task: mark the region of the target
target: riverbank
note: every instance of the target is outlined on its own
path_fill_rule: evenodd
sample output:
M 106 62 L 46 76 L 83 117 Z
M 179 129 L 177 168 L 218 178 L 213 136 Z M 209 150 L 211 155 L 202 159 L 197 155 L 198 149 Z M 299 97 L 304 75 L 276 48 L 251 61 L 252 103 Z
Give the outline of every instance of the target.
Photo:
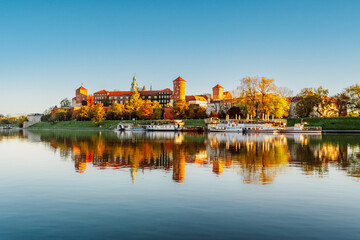
M 320 127 L 324 130 L 360 130 L 360 118 L 356 117 L 343 117 L 339 118 L 287 118 L 287 126 L 294 126 L 295 123 L 307 122 L 309 124 L 306 126 Z M 40 122 L 28 128 L 31 129 L 68 129 L 91 130 L 100 130 L 104 129 L 110 130 L 114 129 L 119 122 L 128 123 L 135 123 L 131 120 L 118 121 L 120 120 L 106 120 L 98 124 L 94 123 L 90 121 L 67 121 L 52 123 L 54 122 Z M 183 120 L 185 124 L 185 127 L 205 127 L 205 123 L 203 119 L 186 119 L 188 120 Z M 141 124 L 145 124 L 151 122 L 148 120 L 137 120 L 136 123 Z
M 358 117 L 329 117 L 327 118 L 288 118 L 287 121 L 287 126 L 294 126 L 295 123 L 307 122 L 308 124 L 305 126 L 318 127 L 322 127 L 323 130 L 360 130 L 360 118 Z
M 126 123 L 132 123 L 137 122 L 135 123 L 142 124 L 148 123 L 151 121 L 147 120 L 136 120 L 138 121 L 126 120 L 122 121 L 118 120 L 106 120 L 102 122 L 97 124 L 90 121 L 70 121 L 54 122 L 56 123 L 50 122 L 41 122 L 31 126 L 29 129 L 69 129 L 92 130 L 111 130 L 115 128 L 116 128 L 117 124 L 121 122 Z M 184 120 L 185 126 L 185 127 L 189 127 L 198 126 L 205 127 L 205 124 L 203 119 L 186 119 L 188 120 Z

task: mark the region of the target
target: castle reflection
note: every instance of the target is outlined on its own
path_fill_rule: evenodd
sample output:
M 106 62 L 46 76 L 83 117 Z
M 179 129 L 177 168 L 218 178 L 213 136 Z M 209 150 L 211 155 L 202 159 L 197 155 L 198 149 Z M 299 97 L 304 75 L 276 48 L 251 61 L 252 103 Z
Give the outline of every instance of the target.
M 75 170 L 80 173 L 85 173 L 89 167 L 102 170 L 109 169 L 128 169 L 132 180 L 135 184 L 138 172 L 148 171 L 157 169 L 172 173 L 172 180 L 181 183 L 186 180 L 186 168 L 190 166 L 195 167 L 204 167 L 220 177 L 228 172 L 233 171 L 239 174 L 244 183 L 253 184 L 270 184 L 274 182 L 277 176 L 286 172 L 291 166 L 301 170 L 304 174 L 322 177 L 330 172 L 328 168 L 332 167 L 353 177 L 360 178 L 360 167 L 359 163 L 360 155 L 359 136 L 283 135 L 251 134 L 245 135 L 234 133 L 221 133 L 202 135 L 185 134 L 168 132 L 130 133 L 95 132 L 45 132 L 25 131 L 23 135 L 28 139 L 38 139 L 66 159 L 73 159 Z

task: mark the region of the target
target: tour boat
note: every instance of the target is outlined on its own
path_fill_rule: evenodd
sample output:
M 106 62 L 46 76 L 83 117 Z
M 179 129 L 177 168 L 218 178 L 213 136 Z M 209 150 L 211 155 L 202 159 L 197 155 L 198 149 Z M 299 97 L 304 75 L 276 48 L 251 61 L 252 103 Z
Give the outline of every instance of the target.
M 243 133 L 244 130 L 242 124 L 236 123 L 230 120 L 226 123 L 211 123 L 207 126 L 209 131 L 212 132 L 234 132 Z
M 145 131 L 145 127 L 137 125 L 132 124 L 130 123 L 131 124 L 120 123 L 120 125 L 119 123 L 115 129 L 115 131 Z
M 268 122 L 246 122 L 248 121 L 243 122 L 239 120 L 228 120 L 226 123 L 222 122 L 216 123 L 218 122 L 208 124 L 208 130 L 211 132 L 223 132 L 254 133 L 275 133 L 279 132 L 279 127 L 273 125 L 272 123 Z
M 168 123 L 164 123 L 160 122 L 154 123 L 147 125 L 146 126 L 146 130 L 149 131 L 182 131 L 184 127 L 184 122 L 181 120 L 175 120 L 173 121 Z
M 243 123 L 244 132 L 247 133 L 275 133 L 279 132 L 279 127 L 275 126 L 271 123 L 265 122 L 261 123 L 263 122 L 255 123 L 255 122 L 253 123 Z

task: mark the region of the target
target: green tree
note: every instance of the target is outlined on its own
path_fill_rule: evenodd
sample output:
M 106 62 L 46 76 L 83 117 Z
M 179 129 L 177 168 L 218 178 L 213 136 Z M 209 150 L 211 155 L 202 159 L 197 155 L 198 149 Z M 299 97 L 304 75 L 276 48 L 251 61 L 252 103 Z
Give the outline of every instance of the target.
M 64 109 L 58 109 L 54 114 L 52 117 L 52 120 L 55 121 L 64 121 L 68 120 L 67 117 L 67 113 L 68 111 Z
M 65 98 L 66 99 L 61 100 L 60 104 L 61 108 L 68 107 L 72 106 L 71 105 L 71 103 L 69 99 Z
M 322 116 L 324 112 L 330 103 L 327 97 L 328 93 L 328 89 L 323 89 L 320 85 L 320 87 L 316 89 L 314 88 L 306 88 L 302 89 L 302 90 L 299 95 L 298 95 L 300 99 L 298 102 L 296 106 L 296 111 L 298 116 L 301 117 L 310 117 L 315 108 L 317 112 Z

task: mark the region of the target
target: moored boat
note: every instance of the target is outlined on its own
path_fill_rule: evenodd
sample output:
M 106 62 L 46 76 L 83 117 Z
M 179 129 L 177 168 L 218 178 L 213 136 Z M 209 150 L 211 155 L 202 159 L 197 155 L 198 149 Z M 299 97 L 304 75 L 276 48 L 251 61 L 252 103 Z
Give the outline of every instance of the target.
M 129 123 L 131 124 L 122 123 L 118 124 L 114 131 L 145 131 L 145 127 L 144 126 L 136 125 Z
M 213 132 L 227 132 L 248 133 L 275 133 L 279 132 L 279 126 L 274 125 L 272 122 L 261 122 L 249 121 L 233 120 L 229 120 L 226 122 L 217 122 L 217 121 L 210 123 L 207 124 L 207 127 L 208 131 Z
M 244 129 L 242 125 L 237 122 L 230 120 L 227 122 L 219 122 L 209 123 L 207 126 L 208 131 L 213 132 L 232 132 L 243 133 Z
M 165 122 L 158 122 L 147 125 L 145 127 L 147 131 L 182 131 L 184 127 L 184 122 L 181 120 L 173 120 L 175 121 Z

